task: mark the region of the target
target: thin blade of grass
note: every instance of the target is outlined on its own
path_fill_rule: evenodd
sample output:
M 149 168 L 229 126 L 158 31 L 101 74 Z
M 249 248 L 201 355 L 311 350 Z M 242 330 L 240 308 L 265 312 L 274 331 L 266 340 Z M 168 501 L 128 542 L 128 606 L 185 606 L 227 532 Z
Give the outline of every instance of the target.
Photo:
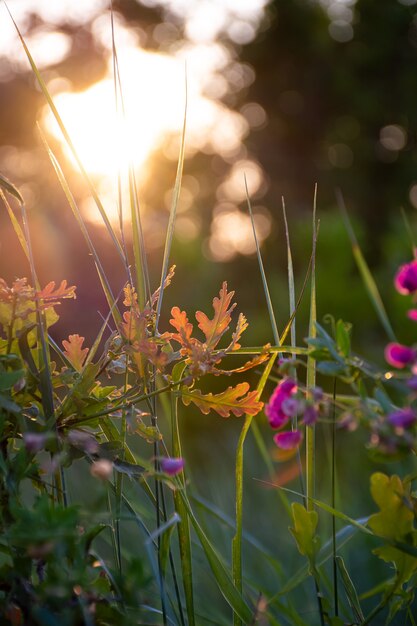
M 339 209 L 341 211 L 346 227 L 347 232 L 350 239 L 353 255 L 364 284 L 378 317 L 389 339 L 394 342 L 397 341 L 377 286 L 360 247 L 355 234 L 346 208 L 343 196 L 340 190 L 336 190 L 336 196 Z
M 177 210 L 180 195 L 185 153 L 185 141 L 188 99 L 187 74 L 185 71 L 185 100 L 183 124 L 181 138 L 180 149 L 178 161 L 176 177 L 171 205 L 168 227 L 166 237 L 162 267 L 159 296 L 157 306 L 155 326 L 155 331 L 158 332 L 158 325 L 161 312 L 163 297 L 165 280 L 167 276 L 169 267 L 171 249 Z
M 177 490 L 181 498 L 184 503 L 185 509 L 192 525 L 204 551 L 212 572 L 215 578 L 220 591 L 225 599 L 242 620 L 244 624 L 250 623 L 253 614 L 240 593 L 236 588 L 232 581 L 228 572 L 218 554 L 196 519 L 186 495 L 183 490 Z
M 129 166 L 129 192 L 131 213 L 133 240 L 133 249 L 135 265 L 136 289 L 139 305 L 142 311 L 144 309 L 146 301 L 150 301 L 151 296 L 145 246 L 136 186 L 134 171 L 132 165 Z
M 50 147 L 40 127 L 38 126 L 41 138 L 51 162 L 77 223 L 86 242 L 89 250 L 94 260 L 98 275 L 111 312 L 116 325 L 119 327 L 122 319 L 108 279 L 105 272 L 99 256 L 89 234 L 82 216 L 73 196 L 61 167 Z
M 239 438 L 236 451 L 235 472 L 235 533 L 232 540 L 232 572 L 233 582 L 238 591 L 242 593 L 242 556 L 243 508 L 243 479 L 244 457 L 244 446 L 247 434 L 252 424 L 252 416 L 246 414 L 245 419 Z M 273 335 L 275 343 L 279 346 L 280 340 L 274 312 L 257 235 L 253 213 L 247 183 L 246 174 L 244 177 L 245 191 L 248 209 L 250 215 L 258 262 Z M 259 400 L 278 353 L 274 353 L 270 358 L 257 387 L 257 399 Z M 234 612 L 233 617 L 234 626 L 241 626 L 242 622 L 240 616 Z
M 317 184 L 314 193 L 312 231 L 312 254 L 311 277 L 310 300 L 309 333 L 309 337 L 314 338 L 316 334 L 317 311 L 316 306 L 316 254 L 317 232 L 316 212 L 317 200 Z M 314 425 L 306 426 L 306 491 L 307 501 L 306 505 L 309 510 L 313 510 L 313 504 L 315 476 L 315 429 Z M 308 355 L 307 360 L 306 387 L 308 393 L 316 385 L 316 360 Z
M 28 247 L 23 230 L 10 205 L 5 195 L 0 188 L 0 198 L 3 200 L 14 230 L 28 262 L 30 262 L 30 259 Z
M 56 107 L 45 83 L 24 39 L 17 24 L 12 15 L 10 10 L 4 1 L 5 5 L 22 45 L 36 79 L 68 146 L 75 160 L 86 183 L 98 209 L 115 247 L 122 261 L 124 266 L 126 266 L 126 261 L 123 251 L 109 220 L 96 190 L 81 160 L 69 135 Z
M 1 175 L 0 176 L 0 188 L 7 192 L 18 200 L 20 204 L 24 204 L 24 202 L 23 198 L 18 190 L 8 179 Z
M 174 502 L 176 511 L 181 519 L 178 526 L 179 547 L 180 551 L 183 585 L 186 603 L 187 614 L 189 626 L 194 626 L 195 622 L 193 579 L 191 542 L 189 516 L 183 495 L 186 497 L 186 484 L 184 471 L 182 471 L 178 478 L 181 485 L 181 490 L 174 491 Z M 171 391 L 171 419 L 172 441 L 172 455 L 177 458 L 182 458 L 182 451 L 178 420 L 178 409 L 179 391 Z M 182 379 L 185 367 L 185 364 L 181 363 L 174 367 L 173 374 L 173 378 L 174 382 Z
M 291 317 L 296 308 L 294 272 L 293 267 L 292 255 L 291 248 L 287 218 L 285 203 L 284 198 L 282 198 L 282 203 L 283 215 L 286 239 L 287 247 L 287 265 L 288 277 L 289 295 L 290 313 Z M 296 336 L 295 317 L 291 324 L 291 345 L 294 346 L 296 345 Z
M 349 604 L 353 612 L 356 621 L 361 622 L 365 619 L 360 604 L 358 595 L 355 587 L 346 567 L 343 559 L 339 556 L 336 557 L 338 567 Z
M 253 212 L 250 199 L 247 182 L 246 175 L 244 175 L 245 192 L 247 205 L 251 220 L 253 235 L 256 247 L 258 265 L 260 270 L 263 287 L 268 310 L 272 330 L 274 339 L 276 345 L 280 345 L 280 340 L 271 298 L 270 295 L 268 284 L 266 277 L 261 253 L 254 220 Z

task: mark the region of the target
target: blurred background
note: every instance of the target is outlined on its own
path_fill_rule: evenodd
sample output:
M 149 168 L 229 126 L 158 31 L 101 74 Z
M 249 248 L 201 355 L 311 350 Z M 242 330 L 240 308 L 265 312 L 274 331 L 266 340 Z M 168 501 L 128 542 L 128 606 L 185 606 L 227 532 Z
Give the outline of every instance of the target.
M 97 187 L 109 217 L 118 229 L 117 172 L 131 160 L 135 163 L 141 212 L 153 285 L 158 284 L 178 157 L 185 104 L 185 72 L 188 84 L 186 150 L 182 191 L 171 258 L 178 268 L 173 284 L 164 295 L 165 316 L 159 328 L 166 329 L 170 307 L 175 304 L 192 314 L 198 307 L 208 311 L 224 279 L 235 292 L 239 308 L 251 322 L 244 343 L 258 345 L 272 340 L 247 208 L 244 181 L 245 174 L 279 328 L 283 328 L 289 315 L 285 232 L 282 217 L 282 196 L 286 203 L 298 291 L 303 283 L 311 251 L 311 223 L 314 189 L 317 182 L 320 225 L 317 262 L 318 318 L 330 313 L 353 323 L 353 349 L 381 363 L 385 338 L 355 267 L 346 231 L 335 201 L 335 189 L 341 189 L 364 253 L 378 284 L 400 341 L 413 341 L 413 325 L 405 317 L 406 300 L 394 293 L 392 281 L 397 265 L 411 259 L 412 248 L 401 210 L 414 225 L 417 205 L 417 0 L 113 0 L 115 37 L 126 112 L 123 128 L 116 114 L 113 81 L 111 21 L 108 0 L 8 0 L 8 5 L 31 51 L 86 168 Z M 63 169 L 118 294 L 127 279 L 96 208 L 37 85 L 6 8 L 0 5 L 0 172 L 17 185 L 26 200 L 40 282 L 64 280 L 77 286 L 78 300 L 62 306 L 60 324 L 53 330 L 58 340 L 73 332 L 86 336 L 86 345 L 90 345 L 107 313 L 94 266 L 41 141 L 36 122 L 41 126 Z M 233 471 L 230 443 L 239 433 L 235 422 L 184 412 L 188 454 L 199 461 L 188 468 L 199 491 L 232 515 L 233 511 Z M 349 445 L 339 449 L 347 503 L 344 509 L 355 516 L 371 505 L 362 477 L 375 467 L 367 459 L 352 468 Z M 30 273 L 4 210 L 0 212 L 1 275 L 8 280 Z M 278 544 L 269 524 L 277 503 L 268 495 L 262 502 L 263 517 L 248 515 L 248 529 L 257 532 L 273 550 L 285 552 L 288 538 Z M 249 441 L 248 476 L 262 476 L 253 442 Z M 297 328 L 299 344 L 307 333 L 308 303 L 301 307 Z M 294 464 L 278 475 L 283 483 L 294 477 Z M 353 576 L 359 575 L 365 565 L 358 559 L 351 563 Z M 260 485 L 249 484 L 249 493 L 258 502 Z M 366 586 L 379 579 L 374 570 L 367 574 Z M 222 490 L 206 476 L 221 476 Z
M 150 264 L 157 284 L 177 162 L 185 99 L 185 70 L 188 81 L 186 160 L 172 259 L 177 265 L 174 301 L 181 306 L 207 304 L 225 278 L 237 293 L 239 304 L 251 322 L 248 338 L 254 344 L 270 338 L 245 195 L 244 174 L 247 180 L 277 316 L 282 328 L 287 317 L 285 238 L 282 217 L 282 196 L 286 201 L 298 286 L 302 283 L 308 262 L 314 185 L 318 184 L 318 211 L 321 223 L 318 251 L 319 316 L 329 312 L 353 322 L 358 344 L 372 346 L 380 331 L 356 273 L 342 221 L 335 205 L 335 188 L 341 188 L 366 255 L 393 316 L 403 323 L 402 309 L 392 305 L 391 277 L 397 264 L 410 258 L 411 250 L 400 211 L 403 207 L 412 223 L 417 205 L 417 73 L 417 3 L 413 0 L 255 0 L 122 0 L 113 2 L 117 49 L 127 119 L 122 130 L 115 114 L 109 0 L 86 0 L 80 3 L 63 0 L 10 0 L 9 7 L 34 57 L 85 166 L 97 186 L 107 212 L 117 228 L 117 171 L 131 159 L 136 165 L 140 203 Z M 96 284 L 94 268 L 41 142 L 35 122 L 39 122 L 63 168 L 118 290 L 124 279 L 97 210 L 42 96 L 4 5 L 0 14 L 0 171 L 20 188 L 29 209 L 39 273 L 44 281 L 65 279 L 78 285 L 78 299 L 62 322 L 63 328 L 93 336 L 101 317 L 94 312 L 105 308 Z M 4 211 L 0 214 L 2 273 L 8 279 L 28 272 Z

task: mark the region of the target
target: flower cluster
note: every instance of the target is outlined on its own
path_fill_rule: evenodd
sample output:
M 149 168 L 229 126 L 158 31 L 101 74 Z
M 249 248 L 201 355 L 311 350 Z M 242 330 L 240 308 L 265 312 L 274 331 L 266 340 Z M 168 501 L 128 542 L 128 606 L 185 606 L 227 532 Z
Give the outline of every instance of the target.
M 276 387 L 265 409 L 271 428 L 280 430 L 291 423 L 293 427 L 291 430 L 283 430 L 274 435 L 274 441 L 279 448 L 286 450 L 296 449 L 301 443 L 303 439 L 303 433 L 301 429 L 295 426 L 295 420 L 297 417 L 300 424 L 306 426 L 312 425 L 317 421 L 319 414 L 320 404 L 323 400 L 323 394 L 321 388 L 316 388 L 309 390 L 308 394 L 304 393 L 299 387 L 296 381 L 290 377 L 285 377 Z
M 413 428 L 417 422 L 417 412 L 414 405 L 417 397 L 417 347 L 405 345 L 397 342 L 390 342 L 385 349 L 385 361 L 399 373 L 395 376 L 402 385 L 397 389 L 402 391 L 403 399 L 400 406 L 394 406 L 384 417 L 376 416 L 372 424 L 371 447 L 386 455 L 394 456 L 402 452 L 415 448 Z M 395 288 L 402 295 L 412 296 L 414 301 L 417 302 L 417 258 L 401 266 L 397 271 L 394 281 Z M 417 309 L 410 309 L 407 316 L 414 321 L 417 321 Z M 391 372 L 386 376 L 388 380 L 394 376 Z

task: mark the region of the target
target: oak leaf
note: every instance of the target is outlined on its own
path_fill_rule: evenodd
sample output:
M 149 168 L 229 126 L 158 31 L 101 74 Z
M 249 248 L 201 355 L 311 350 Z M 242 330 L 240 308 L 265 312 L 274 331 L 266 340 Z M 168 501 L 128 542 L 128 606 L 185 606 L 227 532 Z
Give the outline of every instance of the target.
M 218 394 L 204 394 L 198 389 L 191 389 L 185 385 L 181 392 L 184 404 L 187 406 L 192 402 L 200 409 L 203 414 L 207 414 L 212 410 L 216 412 L 221 416 L 225 418 L 230 417 L 231 412 L 237 417 L 247 414 L 254 416 L 262 409 L 263 403 L 257 400 L 257 390 L 249 392 L 249 383 L 243 382 L 234 387 L 229 387 L 224 391 Z
M 214 316 L 210 320 L 207 315 L 201 311 L 197 311 L 196 316 L 199 326 L 206 338 L 206 343 L 209 348 L 215 348 L 224 333 L 228 330 L 231 319 L 231 314 L 237 303 L 230 305 L 234 292 L 227 292 L 227 282 L 225 281 L 220 289 L 219 296 L 213 299 Z
M 78 335 L 77 333 L 73 335 L 69 335 L 68 340 L 63 340 L 62 343 L 65 349 L 64 354 L 70 362 L 74 369 L 79 372 L 81 371 L 89 350 L 88 348 L 82 348 L 85 338 Z

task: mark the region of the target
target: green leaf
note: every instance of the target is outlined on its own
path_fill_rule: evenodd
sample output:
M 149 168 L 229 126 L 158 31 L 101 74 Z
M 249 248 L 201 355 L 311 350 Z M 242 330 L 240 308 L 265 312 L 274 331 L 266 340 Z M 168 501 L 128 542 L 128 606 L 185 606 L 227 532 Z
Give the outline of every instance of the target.
M 396 547 L 397 543 L 410 544 L 414 549 L 417 543 L 417 532 L 414 527 L 414 512 L 410 500 L 409 485 L 405 486 L 397 475 L 389 476 L 376 471 L 371 477 L 371 495 L 380 510 L 369 518 L 368 525 L 376 535 L 387 539 L 391 543 L 377 548 L 374 551 L 382 560 L 393 563 L 397 570 L 398 584 L 406 583 L 417 568 L 417 557 L 407 554 L 404 549 Z
M 308 511 L 304 506 L 298 503 L 293 503 L 291 506 L 294 526 L 290 528 L 290 531 L 293 535 L 296 541 L 299 552 L 308 558 L 311 564 L 314 562 L 315 556 L 319 546 L 319 541 L 316 532 L 318 521 L 318 515 L 316 511 L 312 510 Z
M 15 370 L 17 371 L 5 372 L 0 372 L 0 392 L 3 391 L 10 390 L 13 386 L 16 383 L 25 376 L 25 370 Z
M 351 324 L 347 323 L 342 320 L 338 320 L 336 324 L 336 341 L 339 349 L 341 353 L 344 357 L 349 357 L 351 350 L 351 345 L 350 338 Z

